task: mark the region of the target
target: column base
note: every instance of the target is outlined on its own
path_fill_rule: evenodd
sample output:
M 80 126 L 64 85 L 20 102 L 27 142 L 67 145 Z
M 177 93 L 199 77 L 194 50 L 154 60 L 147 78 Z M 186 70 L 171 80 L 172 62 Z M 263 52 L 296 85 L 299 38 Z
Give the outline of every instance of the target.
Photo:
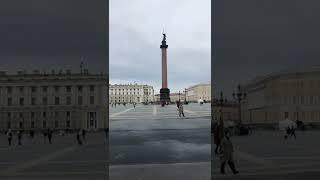
M 160 101 L 161 105 L 168 104 L 170 103 L 170 90 L 167 88 L 161 88 L 160 91 Z

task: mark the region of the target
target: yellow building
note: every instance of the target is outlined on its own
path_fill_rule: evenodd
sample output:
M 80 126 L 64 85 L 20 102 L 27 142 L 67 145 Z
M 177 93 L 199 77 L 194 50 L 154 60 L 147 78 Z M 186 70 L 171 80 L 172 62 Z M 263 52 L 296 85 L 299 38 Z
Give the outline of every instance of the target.
M 211 101 L 211 84 L 199 84 L 192 86 L 186 89 L 187 93 L 186 94 L 187 101 L 194 102 L 198 101 L 200 99 L 207 101 Z
M 268 124 L 276 124 L 279 120 L 283 120 L 287 118 L 294 121 L 299 120 L 307 124 L 311 123 L 314 124 L 320 122 L 320 66 L 314 66 L 312 67 L 306 67 L 284 71 L 257 78 L 243 86 L 243 91 L 247 93 L 247 98 L 242 104 L 242 115 L 243 123 Z

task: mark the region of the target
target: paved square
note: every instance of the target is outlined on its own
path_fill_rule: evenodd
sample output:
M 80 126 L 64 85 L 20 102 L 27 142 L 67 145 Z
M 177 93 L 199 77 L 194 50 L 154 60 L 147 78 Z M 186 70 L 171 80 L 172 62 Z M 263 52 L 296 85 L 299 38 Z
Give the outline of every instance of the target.
M 44 139 L 42 135 L 36 135 L 33 140 L 26 135 L 23 136 L 22 146 L 17 146 L 17 137 L 15 134 L 13 141 L 13 146 L 9 147 L 7 144 L 6 136 L 0 136 L 1 145 L 0 148 L 1 159 L 0 166 L 0 180 L 7 179 L 13 180 L 20 179 L 41 180 L 45 179 L 86 180 L 90 179 L 102 180 L 107 179 L 108 175 L 107 163 L 107 150 L 106 137 L 105 133 L 100 132 L 98 133 L 87 133 L 86 140 L 82 146 L 76 144 L 76 138 L 75 134 L 69 134 L 63 137 L 58 135 L 53 135 L 53 144 L 44 143 Z
M 214 154 L 213 150 L 215 146 L 212 147 L 212 179 L 233 179 L 237 180 L 242 179 L 248 180 L 253 179 L 279 179 L 283 180 L 302 179 L 319 179 L 320 175 L 320 131 L 303 131 L 305 132 L 298 131 L 296 140 L 292 139 L 284 140 L 283 136 L 283 132 L 277 131 L 256 131 L 252 136 L 236 136 L 232 137 L 235 150 L 235 160 L 237 168 L 240 172 L 238 175 L 231 175 L 230 169 L 226 166 L 227 175 L 219 175 L 219 158 Z
M 179 118 L 176 105 L 171 105 L 164 107 L 157 105 L 141 105 L 135 108 L 130 105 L 126 107 L 120 105 L 115 108 L 110 107 L 110 159 L 111 157 L 110 176 L 110 180 L 126 180 L 130 179 L 139 180 L 156 180 L 160 179 L 173 180 L 181 179 L 188 180 L 210 180 L 210 151 L 211 147 L 210 142 L 210 118 L 211 120 L 210 104 L 205 104 L 201 106 L 198 104 L 190 104 L 184 105 L 184 109 L 186 117 Z

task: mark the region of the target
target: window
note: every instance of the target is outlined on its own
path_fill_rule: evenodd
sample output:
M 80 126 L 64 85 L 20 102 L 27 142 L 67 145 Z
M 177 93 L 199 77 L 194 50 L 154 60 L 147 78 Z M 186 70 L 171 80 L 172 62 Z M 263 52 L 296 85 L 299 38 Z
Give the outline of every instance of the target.
M 8 119 L 12 118 L 11 117 L 11 113 L 9 111 L 7 114 Z
M 310 88 L 313 88 L 313 81 L 311 79 L 310 84 Z
M 70 120 L 67 120 L 66 123 L 66 127 L 69 128 L 70 128 Z
M 35 117 L 35 113 L 33 112 L 31 112 L 31 118 L 33 119 Z
M 59 127 L 59 123 L 56 119 L 55 124 L 55 128 L 58 128 Z
M 22 129 L 23 129 L 23 122 L 19 122 L 19 128 Z
M 59 97 L 55 97 L 55 105 L 59 105 L 60 103 L 60 98 Z
M 304 104 L 304 96 L 301 96 L 301 104 Z
M 20 98 L 19 101 L 19 103 L 22 107 L 24 104 L 24 98 Z
M 46 128 L 46 121 L 43 121 L 43 128 Z
M 47 86 L 43 86 L 42 89 L 43 92 L 47 92 L 48 88 Z
M 310 96 L 310 104 L 313 104 L 313 96 Z
M 7 93 L 10 94 L 12 93 L 12 87 L 7 87 Z
M 67 105 L 71 105 L 71 97 L 69 96 L 67 96 L 66 103 Z
M 34 121 L 31 121 L 31 128 L 34 128 L 34 123 L 35 125 Z
M 70 93 L 71 91 L 71 86 L 66 86 L 66 92 Z
M 90 96 L 90 104 L 94 104 L 94 96 Z
M 19 113 L 19 118 L 22 119 L 23 119 L 23 113 Z
M 90 92 L 94 92 L 94 88 L 95 89 L 93 85 L 91 85 L 90 88 Z
M 293 96 L 293 104 L 296 104 L 296 96 Z
M 43 112 L 43 118 L 46 118 L 47 117 L 46 114 L 47 116 L 46 112 Z
M 82 86 L 78 86 L 78 92 L 82 92 Z
M 55 92 L 59 92 L 60 88 L 59 86 L 55 86 L 54 89 L 55 87 Z
M 33 97 L 31 100 L 31 104 L 34 105 L 36 105 L 36 98 Z
M 310 119 L 312 122 L 315 118 L 314 119 L 315 115 L 315 112 L 311 112 L 310 115 L 311 116 Z
M 21 93 L 25 92 L 24 91 L 24 87 L 23 86 L 19 87 L 20 94 Z
M 31 87 L 32 94 L 33 93 L 37 92 L 36 91 L 36 87 Z
M 8 106 L 11 106 L 12 104 L 12 98 L 8 98 Z
M 58 112 L 55 112 L 55 116 L 56 118 L 60 115 L 59 114 Z
M 42 100 L 43 105 L 47 105 L 48 103 L 47 97 L 43 97 Z
M 82 96 L 78 96 L 78 105 L 82 105 Z

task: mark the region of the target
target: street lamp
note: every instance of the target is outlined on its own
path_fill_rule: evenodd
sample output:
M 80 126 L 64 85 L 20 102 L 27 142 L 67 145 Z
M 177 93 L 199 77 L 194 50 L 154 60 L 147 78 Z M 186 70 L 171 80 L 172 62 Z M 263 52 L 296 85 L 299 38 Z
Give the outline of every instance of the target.
M 239 83 L 237 90 L 238 88 L 238 92 L 237 93 L 233 93 L 232 95 L 235 100 L 238 101 L 239 115 L 239 124 L 241 124 L 241 101 L 245 99 L 246 97 L 246 93 L 243 93 L 241 89 L 240 85 Z
M 185 104 L 187 104 L 187 91 L 186 87 L 184 91 L 185 95 Z
M 223 114 L 222 108 L 224 104 L 223 94 L 224 93 L 220 92 L 220 99 L 217 99 L 216 103 L 218 107 L 219 105 L 220 109 L 220 114 L 219 121 L 217 120 L 218 130 L 217 128 L 218 136 L 221 138 L 225 137 L 224 136 L 224 129 Z
M 220 119 L 220 125 L 221 123 L 223 128 L 223 114 L 222 109 L 224 104 L 223 93 L 224 92 L 220 92 L 220 99 L 218 99 L 218 105 L 220 108 L 220 116 L 219 121 Z

